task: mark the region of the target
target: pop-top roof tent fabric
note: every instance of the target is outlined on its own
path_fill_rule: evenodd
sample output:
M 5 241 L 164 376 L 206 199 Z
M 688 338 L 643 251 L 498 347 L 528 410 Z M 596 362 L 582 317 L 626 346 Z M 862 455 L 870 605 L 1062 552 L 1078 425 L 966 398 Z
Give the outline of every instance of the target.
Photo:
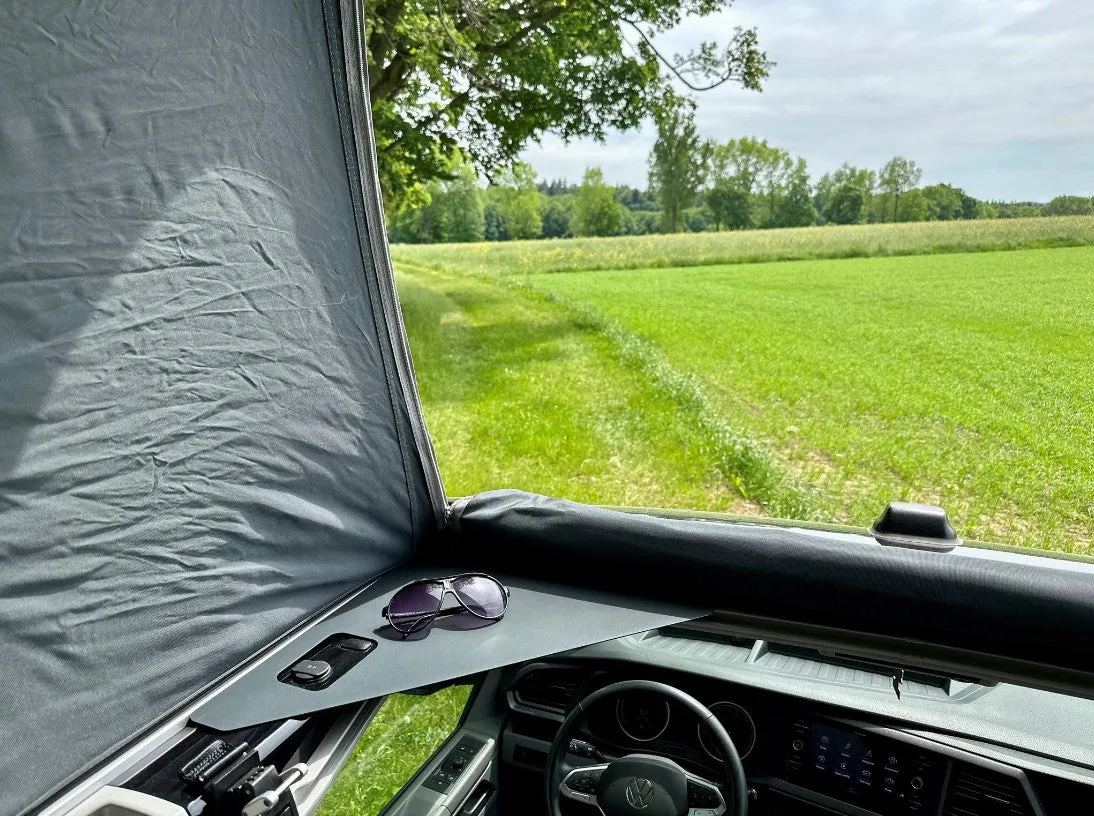
M 0 4 L 0 745 L 0 813 L 15 813 L 313 612 L 401 560 L 437 521 L 412 423 L 413 381 L 392 338 L 402 337 L 389 280 L 376 272 L 387 248 L 365 244 L 365 218 L 375 217 L 375 185 L 361 184 L 357 161 L 369 151 L 353 138 L 337 5 L 311 0 L 84 0 L 17 0 Z

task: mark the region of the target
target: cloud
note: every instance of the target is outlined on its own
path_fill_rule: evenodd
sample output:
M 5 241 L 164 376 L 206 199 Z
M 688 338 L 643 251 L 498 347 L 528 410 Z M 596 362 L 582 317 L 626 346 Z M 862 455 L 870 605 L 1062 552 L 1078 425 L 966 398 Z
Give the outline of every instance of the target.
M 726 86 L 700 96 L 696 122 L 703 137 L 721 139 L 748 134 L 764 138 L 806 158 L 815 177 L 845 161 L 875 167 L 896 153 L 915 159 L 924 170 L 924 182 L 950 181 L 985 199 L 1046 200 L 1059 193 L 1094 194 L 1094 70 L 1094 4 L 1083 0 L 890 0 L 741 0 L 731 9 L 703 20 L 690 20 L 660 40 L 666 52 L 681 51 L 707 37 L 727 37 L 735 25 L 757 26 L 764 49 L 778 63 L 762 94 Z M 640 132 L 612 135 L 604 146 L 584 141 L 568 145 L 551 136 L 524 154 L 542 176 L 579 179 L 585 165 L 600 165 L 609 181 L 645 186 L 646 159 L 655 134 L 649 125 Z

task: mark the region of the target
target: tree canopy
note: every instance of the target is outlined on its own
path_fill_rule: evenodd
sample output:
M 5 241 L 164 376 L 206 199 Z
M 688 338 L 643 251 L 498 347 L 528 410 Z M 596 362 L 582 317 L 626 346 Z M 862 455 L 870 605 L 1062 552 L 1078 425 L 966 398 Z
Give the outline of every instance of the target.
M 581 187 L 574 202 L 570 228 L 575 236 L 608 236 L 620 234 L 624 221 L 625 208 L 615 199 L 612 188 L 604 182 L 602 171 L 598 168 L 589 168 L 585 173 Z
M 885 221 L 922 221 L 1094 214 L 1094 199 L 1084 196 L 1058 196 L 1048 203 L 980 201 L 955 185 L 940 183 L 895 192 L 879 185 L 879 177 L 892 174 L 845 163 L 812 182 L 805 159 L 753 137 L 699 143 L 690 123 L 690 105 L 684 101 L 674 118 L 662 118 L 661 144 L 650 150 L 651 184 L 645 191 L 626 184 L 608 184 L 599 168 L 587 167 L 582 183 L 537 178 L 532 166 L 519 162 L 486 181 L 458 150 L 449 157 L 446 179 L 430 181 L 425 188 L 431 199 L 427 205 L 395 211 L 389 221 L 391 240 L 398 242 L 493 241 L 581 236 L 640 235 L 667 231 L 672 226 L 661 206 L 676 206 L 676 229 L 689 232 L 716 230 L 873 223 Z M 896 158 L 911 171 L 905 175 L 914 180 L 919 169 L 912 161 Z M 679 165 L 681 155 L 689 160 Z
M 694 120 L 694 102 L 678 98 L 669 102 L 655 118 L 658 134 L 650 155 L 649 166 L 649 188 L 659 199 L 669 232 L 678 232 L 680 213 L 694 201 L 703 178 L 703 166 L 700 141 Z
M 673 81 L 699 91 L 728 82 L 758 91 L 773 65 L 759 46 L 756 30 L 737 27 L 726 42 L 700 42 L 689 52 L 669 57 L 658 51 L 655 38 L 688 18 L 703 17 L 729 8 L 733 0 L 492 0 L 378 0 L 365 4 L 367 38 L 365 46 L 382 189 L 390 209 L 424 201 L 423 188 L 430 180 L 448 176 L 447 156 L 457 147 L 487 176 L 512 162 L 528 142 L 550 131 L 567 140 L 580 137 L 604 138 L 609 132 L 635 129 L 645 118 L 663 113 Z
M 716 182 L 706 195 L 707 205 L 712 213 L 712 222 L 717 231 L 724 227 L 730 229 L 747 229 L 752 227 L 751 203 L 748 193 L 729 179 L 723 179 Z
M 883 166 L 878 177 L 879 186 L 892 198 L 892 206 L 893 220 L 897 220 L 899 215 L 899 205 L 901 195 L 917 186 L 921 179 L 923 173 L 915 162 L 900 156 L 895 156 Z
M 536 188 L 536 175 L 534 170 L 528 163 L 518 162 L 499 176 L 491 189 L 497 199 L 497 207 L 506 224 L 506 232 L 510 239 L 529 239 L 541 237 L 543 225 L 540 209 L 540 195 Z
M 1094 199 L 1084 196 L 1062 195 L 1054 198 L 1045 205 L 1042 211 L 1046 215 L 1087 215 L 1094 214 Z
M 865 190 L 858 184 L 852 181 L 848 181 L 833 190 L 825 206 L 824 214 L 827 221 L 836 224 L 851 224 L 862 223 L 865 218 L 867 199 Z

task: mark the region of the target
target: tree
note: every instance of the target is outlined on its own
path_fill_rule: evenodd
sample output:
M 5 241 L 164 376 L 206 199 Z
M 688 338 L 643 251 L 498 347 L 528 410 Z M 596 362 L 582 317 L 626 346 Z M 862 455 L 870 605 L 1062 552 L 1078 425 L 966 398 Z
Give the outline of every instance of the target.
M 896 218 L 900 222 L 907 222 L 926 221 L 929 217 L 929 206 L 927 198 L 923 191 L 919 189 L 912 189 L 900 198 L 900 202 Z
M 765 197 L 767 201 L 767 214 L 765 220 L 766 226 L 774 226 L 776 222 L 776 214 L 779 198 L 783 193 L 783 189 L 794 167 L 793 160 L 788 152 L 780 148 L 770 146 L 761 156 L 761 162 L 759 180 Z
M 604 183 L 602 171 L 597 166 L 585 170 L 580 190 L 575 199 L 573 213 L 570 222 L 570 228 L 575 236 L 606 236 L 617 235 L 622 231 L 625 208 L 615 200 L 611 187 Z
M 751 219 L 754 223 L 773 226 L 779 197 L 783 194 L 786 181 L 794 166 L 793 160 L 787 151 L 752 137 L 744 137 L 739 139 L 732 139 L 722 144 L 708 142 L 704 148 L 709 166 L 709 180 L 711 189 L 720 181 L 730 180 L 737 188 L 748 193 L 756 210 Z
M 457 152 L 448 158 L 446 171 L 451 177 L 443 181 L 433 180 L 421 191 L 424 205 L 396 213 L 390 222 L 392 239 L 396 241 L 418 243 L 483 241 L 485 227 L 483 194 L 474 170 Z
M 1062 195 L 1054 198 L 1042 207 L 1041 214 L 1045 216 L 1076 215 L 1087 215 L 1094 214 L 1094 202 L 1088 197 L 1069 195 Z
M 425 243 L 431 241 L 430 237 L 426 236 L 422 228 L 422 217 L 423 209 L 416 209 L 397 212 L 389 222 L 389 240 L 393 243 Z
M 680 220 L 685 232 L 691 232 L 691 233 L 711 231 L 712 225 L 712 212 L 706 207 L 690 207 L 680 212 Z
M 978 202 L 975 218 L 980 219 L 995 219 L 999 217 L 999 213 L 997 208 L 994 204 L 987 202 Z
M 846 182 L 833 191 L 827 202 L 824 214 L 826 221 L 840 225 L 864 223 L 865 218 L 867 200 L 865 190 L 860 186 L 852 182 Z
M 708 166 L 708 179 L 712 186 L 723 181 L 732 181 L 736 187 L 751 196 L 759 191 L 760 177 L 765 156 L 770 149 L 769 143 L 750 137 L 745 137 L 738 139 L 733 139 L 721 144 L 708 142 L 705 148 Z
M 1039 217 L 1042 209 L 1040 205 L 1029 202 L 992 202 L 997 212 L 997 217 L 1002 218 L 1016 218 Z
M 712 213 L 712 221 L 716 230 L 720 230 L 723 226 L 729 229 L 747 229 L 752 227 L 752 218 L 750 196 L 745 190 L 737 186 L 730 179 L 724 179 L 717 182 L 707 194 L 706 201 Z
M 789 174 L 785 194 L 778 203 L 778 208 L 774 218 L 774 225 L 780 227 L 799 227 L 816 224 L 817 212 L 812 201 L 806 161 L 799 157 Z
M 628 212 L 625 226 L 626 234 L 643 235 L 660 233 L 661 219 L 659 213 L 646 210 L 634 210 Z
M 498 196 L 498 207 L 505 220 L 509 237 L 515 240 L 540 238 L 543 226 L 540 211 L 540 195 L 536 188 L 536 175 L 534 169 L 528 163 L 518 162 L 505 172 L 501 173 L 495 183 Z
M 694 120 L 694 103 L 690 100 L 677 97 L 673 102 L 665 107 L 655 118 L 658 134 L 649 158 L 649 187 L 658 197 L 669 232 L 674 233 L 678 231 L 680 213 L 694 201 L 703 177 L 703 166 L 700 160 L 700 144 Z
M 897 219 L 900 198 L 903 193 L 918 186 L 922 176 L 922 172 L 915 162 L 900 156 L 895 156 L 883 166 L 878 175 L 878 183 L 893 199 L 893 220 Z
M 877 181 L 877 174 L 872 170 L 865 168 L 857 168 L 845 162 L 837 170 L 823 175 L 817 182 L 814 198 L 814 205 L 817 211 L 824 217 L 829 200 L 836 189 L 848 183 L 852 184 L 862 189 L 866 197 L 865 210 L 869 211 L 872 205 Z
M 570 222 L 575 197 L 571 195 L 548 196 L 544 202 L 541 210 L 542 234 L 544 238 L 564 238 L 570 236 Z
M 433 201 L 430 207 L 436 211 L 436 221 L 438 226 L 439 240 L 449 242 L 474 242 L 483 240 L 485 227 L 482 195 L 475 172 L 468 164 L 456 160 L 453 178 L 442 183 L 440 194 Z
M 489 201 L 484 208 L 484 241 L 506 241 L 510 239 L 507 222 L 501 209 L 496 201 Z
M 670 79 L 699 92 L 729 82 L 758 91 L 773 65 L 759 47 L 756 29 L 736 28 L 725 43 L 701 42 L 688 52 L 670 57 L 657 50 L 656 38 L 687 20 L 726 11 L 733 0 L 544 0 L 540 2 L 464 2 L 460 0 L 379 0 L 364 3 L 366 40 L 364 44 L 382 191 L 390 211 L 421 203 L 429 180 L 447 177 L 444 157 L 458 146 L 487 174 L 512 162 L 528 142 L 550 131 L 567 140 L 589 137 L 602 140 L 607 133 L 635 129 L 647 118 L 663 111 Z
M 963 191 L 948 184 L 938 184 L 925 187 L 921 190 L 926 201 L 928 220 L 954 220 L 966 218 L 965 198 L 969 198 Z M 975 218 L 975 205 L 972 211 Z
M 962 210 L 962 216 L 964 219 L 971 220 L 978 218 L 979 216 L 981 202 L 969 195 L 964 190 L 960 190 L 962 202 L 961 206 Z

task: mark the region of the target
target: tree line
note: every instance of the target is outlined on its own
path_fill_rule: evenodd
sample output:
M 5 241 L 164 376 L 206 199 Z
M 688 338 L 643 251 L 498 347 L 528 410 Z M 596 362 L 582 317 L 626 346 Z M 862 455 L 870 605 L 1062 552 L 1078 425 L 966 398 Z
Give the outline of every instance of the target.
M 751 136 L 721 142 L 698 139 L 689 102 L 683 101 L 657 118 L 658 135 L 649 157 L 649 182 L 646 189 L 607 184 L 599 167 L 588 167 L 579 185 L 560 180 L 538 180 L 532 166 L 518 162 L 483 185 L 472 166 L 454 152 L 445 180 L 434 180 L 425 188 L 426 205 L 396 213 L 389 224 L 392 241 L 409 243 L 460 242 L 777 228 L 832 224 L 850 224 L 1094 214 L 1094 198 L 1061 195 L 1046 203 L 981 201 L 949 183 L 921 186 L 922 171 L 914 161 L 897 155 L 877 169 L 846 164 L 812 181 L 804 158 Z

